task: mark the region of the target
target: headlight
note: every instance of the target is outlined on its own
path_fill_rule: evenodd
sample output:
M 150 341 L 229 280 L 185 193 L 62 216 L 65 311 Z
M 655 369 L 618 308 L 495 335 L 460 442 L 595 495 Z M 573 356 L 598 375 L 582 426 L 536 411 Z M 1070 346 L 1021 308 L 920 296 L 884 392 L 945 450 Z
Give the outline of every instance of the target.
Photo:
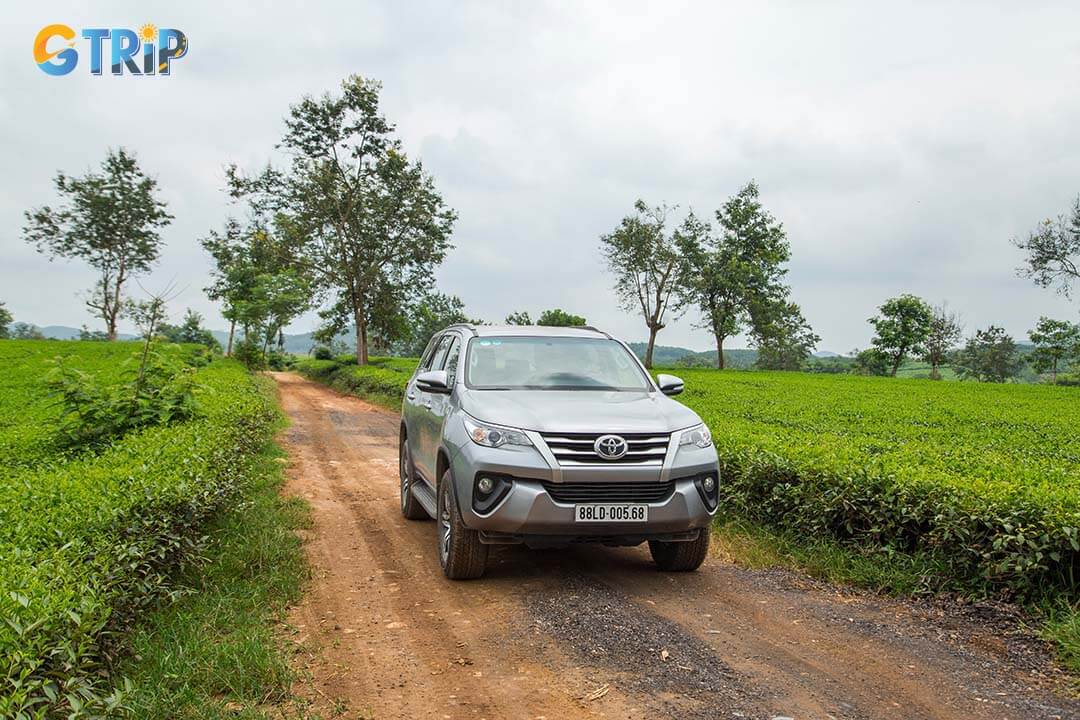
M 679 444 L 682 446 L 693 444 L 700 448 L 706 448 L 712 445 L 711 433 L 704 423 L 682 430 Z
M 463 420 L 466 429 L 473 442 L 483 446 L 495 448 L 506 445 L 532 446 L 531 442 L 524 432 L 518 429 L 485 424 L 466 416 Z

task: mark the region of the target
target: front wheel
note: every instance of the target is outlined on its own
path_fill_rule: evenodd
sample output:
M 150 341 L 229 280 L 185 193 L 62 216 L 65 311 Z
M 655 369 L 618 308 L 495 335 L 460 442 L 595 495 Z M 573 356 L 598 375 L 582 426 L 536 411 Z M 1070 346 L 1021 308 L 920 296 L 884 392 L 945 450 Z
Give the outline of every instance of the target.
M 488 552 L 488 546 L 480 542 L 479 533 L 466 527 L 462 521 L 457 504 L 453 480 L 450 471 L 446 470 L 439 483 L 437 496 L 438 520 L 438 547 L 440 564 L 447 578 L 458 580 L 479 578 L 484 573 Z
M 413 466 L 407 437 L 402 437 L 399 448 L 399 472 L 401 512 L 405 518 L 415 520 L 429 519 L 430 517 L 427 512 L 420 504 L 412 492 L 412 486 L 415 476 L 415 470 Z
M 701 566 L 708 554 L 711 533 L 709 528 L 702 528 L 699 532 L 698 538 L 688 542 L 675 542 L 650 540 L 648 544 L 652 557 L 659 568 L 666 571 L 692 571 L 697 569 Z

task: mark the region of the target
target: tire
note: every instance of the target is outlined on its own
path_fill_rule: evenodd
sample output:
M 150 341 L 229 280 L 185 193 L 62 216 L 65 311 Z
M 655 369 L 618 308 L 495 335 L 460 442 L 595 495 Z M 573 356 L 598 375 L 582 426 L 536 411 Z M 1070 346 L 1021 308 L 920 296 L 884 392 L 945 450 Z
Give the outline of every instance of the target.
M 412 464 L 407 438 L 402 437 L 399 447 L 399 470 L 401 510 L 403 517 L 412 520 L 427 520 L 431 517 L 412 493 L 412 485 L 415 480 L 415 470 Z
M 437 500 L 437 545 L 441 567 L 447 578 L 455 580 L 476 579 L 484 574 L 488 553 L 488 546 L 480 542 L 479 533 L 464 526 L 459 511 L 451 472 L 447 469 L 438 485 Z
M 653 560 L 661 570 L 681 572 L 696 570 L 701 566 L 708 554 L 711 533 L 709 528 L 702 528 L 699 532 L 698 538 L 688 542 L 670 542 L 650 540 L 648 544 Z

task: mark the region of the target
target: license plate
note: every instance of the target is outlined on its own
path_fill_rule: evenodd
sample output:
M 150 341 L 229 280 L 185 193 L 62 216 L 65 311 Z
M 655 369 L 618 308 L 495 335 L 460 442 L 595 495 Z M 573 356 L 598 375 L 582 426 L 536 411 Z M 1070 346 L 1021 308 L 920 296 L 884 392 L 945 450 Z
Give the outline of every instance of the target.
M 577 504 L 575 508 L 575 522 L 647 522 L 648 505 L 644 504 Z

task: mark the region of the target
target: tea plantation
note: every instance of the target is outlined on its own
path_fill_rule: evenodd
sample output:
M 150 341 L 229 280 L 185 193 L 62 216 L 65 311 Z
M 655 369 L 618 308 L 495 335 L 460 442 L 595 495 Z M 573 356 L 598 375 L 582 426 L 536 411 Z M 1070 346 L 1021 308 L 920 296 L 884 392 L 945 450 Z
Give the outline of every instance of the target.
M 58 402 L 50 395 L 45 379 L 55 356 L 97 379 L 116 383 L 131 375 L 137 344 L 7 340 L 0 342 L 0 550 L 0 718 L 52 717 L 55 712 L 100 715 L 117 701 L 108 672 L 120 637 L 142 610 L 175 590 L 170 580 L 176 569 L 199 555 L 205 522 L 240 493 L 251 478 L 252 463 L 267 441 L 278 417 L 268 385 L 235 363 L 218 360 L 196 372 L 198 412 L 194 420 L 134 430 L 102 449 L 90 450 L 61 445 L 57 440 Z M 168 352 L 185 352 L 179 345 Z
M 813 538 L 833 538 L 865 552 L 905 553 L 922 557 L 936 572 L 921 579 L 927 589 L 1031 597 L 1048 592 L 1074 598 L 1080 579 L 1080 388 L 1027 385 L 1005 385 L 797 373 L 677 369 L 688 388 L 678 399 L 698 412 L 712 430 L 724 476 L 722 516 L 744 518 Z M 297 369 L 307 376 L 396 408 L 416 360 L 376 359 L 366 368 L 350 364 L 351 358 L 299 361 Z

